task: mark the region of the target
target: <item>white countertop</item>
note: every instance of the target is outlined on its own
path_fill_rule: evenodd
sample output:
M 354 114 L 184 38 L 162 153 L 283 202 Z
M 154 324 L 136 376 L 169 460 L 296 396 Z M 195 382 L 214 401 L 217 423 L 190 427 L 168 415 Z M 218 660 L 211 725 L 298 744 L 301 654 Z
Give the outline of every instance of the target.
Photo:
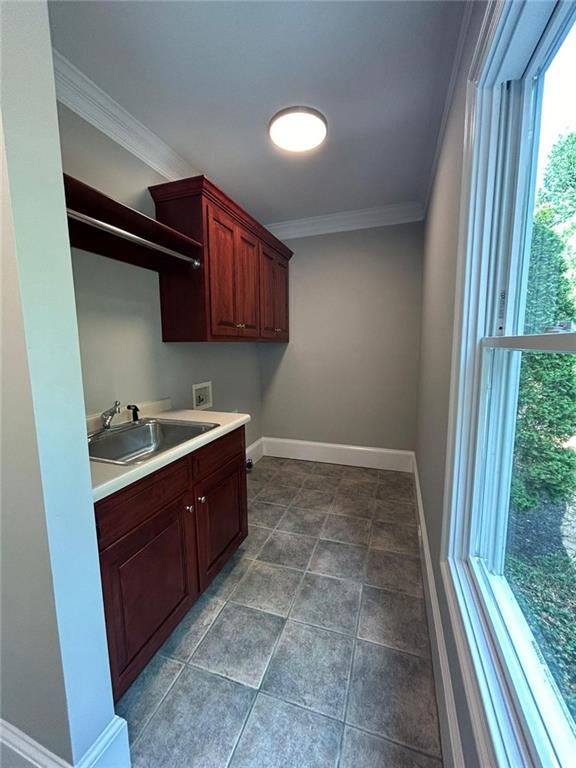
M 172 410 L 168 411 L 147 412 L 145 418 L 154 418 L 184 421 L 217 423 L 219 426 L 140 463 L 126 466 L 111 464 L 90 460 L 93 496 L 95 502 L 102 499 L 201 447 L 249 422 L 251 418 L 249 414 L 219 412 L 208 410 Z

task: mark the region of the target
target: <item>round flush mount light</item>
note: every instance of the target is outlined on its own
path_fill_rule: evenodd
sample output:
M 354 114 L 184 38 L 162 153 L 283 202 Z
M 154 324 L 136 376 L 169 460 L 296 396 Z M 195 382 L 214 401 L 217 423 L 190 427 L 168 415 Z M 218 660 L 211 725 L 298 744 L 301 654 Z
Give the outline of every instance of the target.
M 325 117 L 318 111 L 310 107 L 294 106 L 282 110 L 275 114 L 269 125 L 269 135 L 274 144 L 282 149 L 292 152 L 303 152 L 308 151 L 318 146 L 325 140 L 327 132 L 327 122 Z

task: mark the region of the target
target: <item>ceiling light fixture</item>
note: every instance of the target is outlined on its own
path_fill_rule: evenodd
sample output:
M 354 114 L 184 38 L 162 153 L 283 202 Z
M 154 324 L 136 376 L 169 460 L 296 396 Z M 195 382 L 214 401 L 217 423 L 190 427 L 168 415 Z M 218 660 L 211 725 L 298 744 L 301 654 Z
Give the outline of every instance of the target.
M 283 149 L 292 152 L 303 152 L 308 151 L 318 146 L 325 140 L 327 132 L 327 122 L 325 117 L 318 111 L 312 108 L 300 106 L 294 106 L 282 110 L 275 114 L 269 125 L 269 135 L 274 144 Z

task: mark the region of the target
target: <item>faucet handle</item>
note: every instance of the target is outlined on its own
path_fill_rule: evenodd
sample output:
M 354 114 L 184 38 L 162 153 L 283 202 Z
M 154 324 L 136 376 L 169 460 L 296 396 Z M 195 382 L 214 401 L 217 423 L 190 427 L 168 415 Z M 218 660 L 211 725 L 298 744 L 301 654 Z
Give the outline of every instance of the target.
M 120 413 L 120 401 L 116 400 L 111 408 L 107 409 L 100 414 L 100 417 L 102 421 L 103 429 L 109 429 L 112 421 L 112 420 L 115 415 Z

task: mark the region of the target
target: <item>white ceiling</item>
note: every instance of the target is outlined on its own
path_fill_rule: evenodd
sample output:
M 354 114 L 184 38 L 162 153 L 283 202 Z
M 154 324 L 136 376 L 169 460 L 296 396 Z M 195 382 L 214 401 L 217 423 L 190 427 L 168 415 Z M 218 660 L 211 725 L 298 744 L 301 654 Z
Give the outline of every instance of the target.
M 275 222 L 339 212 L 413 202 L 425 202 L 464 4 L 459 2 L 233 2 L 71 2 L 59 0 L 49 4 L 53 46 L 142 123 L 262 221 Z M 312 105 L 328 117 L 329 136 L 322 148 L 303 156 L 292 156 L 273 147 L 267 136 L 267 122 L 278 109 L 294 104 Z

